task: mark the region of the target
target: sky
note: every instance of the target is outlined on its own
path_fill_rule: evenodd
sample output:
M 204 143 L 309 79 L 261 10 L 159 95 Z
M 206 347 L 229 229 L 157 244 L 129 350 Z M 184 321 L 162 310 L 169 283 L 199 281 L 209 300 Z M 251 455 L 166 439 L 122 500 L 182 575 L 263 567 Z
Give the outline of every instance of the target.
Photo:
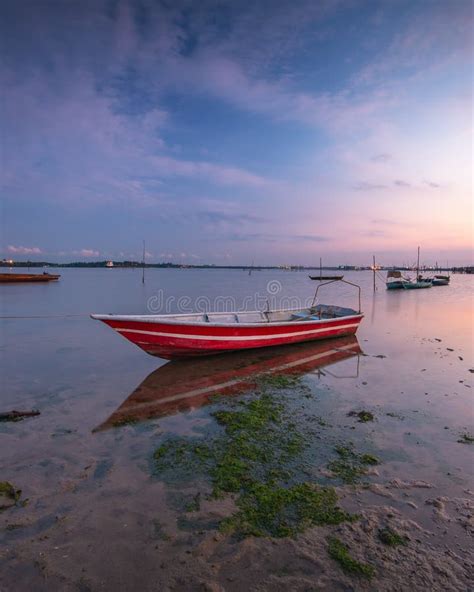
M 0 155 L 1 173 L 0 256 L 20 260 L 70 261 L 140 259 L 144 239 L 149 262 L 244 265 L 317 264 L 371 264 L 373 254 L 385 265 L 415 262 L 417 245 L 421 245 L 423 263 L 473 264 L 472 123 L 473 88 L 472 71 L 472 3 L 468 0 L 233 0 L 3 0 L 0 9 Z

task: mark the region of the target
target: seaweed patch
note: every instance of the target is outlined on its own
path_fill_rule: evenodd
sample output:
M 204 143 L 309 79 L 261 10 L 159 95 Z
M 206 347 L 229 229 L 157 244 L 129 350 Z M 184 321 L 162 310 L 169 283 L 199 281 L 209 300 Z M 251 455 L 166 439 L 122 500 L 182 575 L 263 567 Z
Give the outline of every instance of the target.
M 363 476 L 367 474 L 367 467 L 370 465 L 376 465 L 380 462 L 378 458 L 373 455 L 368 453 L 360 454 L 354 451 L 352 445 L 339 445 L 334 448 L 339 457 L 328 464 L 328 469 L 333 473 L 334 477 L 341 479 L 344 483 L 351 484 L 355 483 Z
M 266 536 L 281 537 L 292 536 L 311 526 L 326 524 L 336 524 L 357 518 L 338 508 L 336 491 L 331 487 L 325 487 L 298 479 L 297 464 L 308 445 L 307 437 L 299 430 L 292 413 L 286 407 L 282 397 L 272 395 L 264 390 L 259 396 L 225 403 L 224 408 L 214 411 L 212 415 L 221 429 L 217 434 L 205 439 L 171 438 L 162 443 L 153 454 L 154 472 L 163 478 L 180 470 L 195 477 L 200 474 L 210 481 L 210 496 L 215 499 L 234 493 L 237 512 L 220 522 L 220 530 L 240 536 Z
M 382 528 L 378 532 L 378 537 L 381 542 L 388 546 L 392 546 L 393 547 L 401 545 L 407 545 L 407 537 L 401 535 L 389 527 Z
M 349 549 L 348 546 L 338 539 L 334 537 L 330 537 L 328 540 L 328 555 L 340 565 L 344 572 L 353 575 L 357 575 L 366 578 L 370 580 L 375 574 L 375 570 L 372 565 L 360 562 L 352 557 L 349 553 Z
M 20 500 L 22 494 L 21 490 L 15 488 L 9 481 L 0 482 L 0 510 L 8 508 L 14 505 L 17 505 Z

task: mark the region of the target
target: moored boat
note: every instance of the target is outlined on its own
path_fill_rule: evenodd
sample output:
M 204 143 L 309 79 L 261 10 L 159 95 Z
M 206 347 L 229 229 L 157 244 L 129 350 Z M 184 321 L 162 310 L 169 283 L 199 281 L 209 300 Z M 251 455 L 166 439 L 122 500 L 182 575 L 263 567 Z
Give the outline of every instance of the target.
M 387 289 L 403 289 L 410 290 L 415 289 L 432 288 L 432 278 L 425 278 L 420 275 L 420 267 L 419 263 L 420 255 L 420 247 L 418 247 L 418 252 L 415 279 L 406 278 L 402 276 L 401 272 L 397 270 L 392 270 L 387 273 L 387 280 L 386 285 Z
M 435 286 L 442 286 L 449 285 L 450 281 L 450 276 L 439 275 L 435 275 L 433 279 L 432 280 L 432 285 Z
M 45 282 L 56 281 L 60 278 L 60 274 L 56 275 L 45 272 L 42 274 L 33 274 L 11 273 L 0 273 L 0 283 L 8 283 L 31 282 Z
M 313 276 L 309 275 L 308 277 L 312 280 L 319 281 L 333 281 L 342 280 L 344 276 L 342 275 L 334 275 L 332 276 L 328 275 L 323 276 L 321 275 L 317 276 Z
M 342 280 L 344 276 L 342 275 L 323 275 L 322 272 L 323 267 L 322 266 L 322 258 L 320 258 L 320 260 L 319 275 L 310 275 L 308 276 L 311 280 L 316 281 L 335 281 Z
M 151 355 L 169 359 L 215 354 L 231 351 L 265 347 L 344 336 L 355 334 L 363 317 L 362 313 L 353 309 L 321 304 L 309 308 L 277 310 L 264 312 L 258 311 L 223 313 L 205 313 L 166 315 L 134 315 L 92 314 L 92 318 L 100 320 L 118 332 L 124 337 Z
M 403 289 L 405 284 L 410 283 L 411 280 L 403 277 L 400 271 L 396 270 L 389 270 L 387 273 L 386 287 L 388 290 Z

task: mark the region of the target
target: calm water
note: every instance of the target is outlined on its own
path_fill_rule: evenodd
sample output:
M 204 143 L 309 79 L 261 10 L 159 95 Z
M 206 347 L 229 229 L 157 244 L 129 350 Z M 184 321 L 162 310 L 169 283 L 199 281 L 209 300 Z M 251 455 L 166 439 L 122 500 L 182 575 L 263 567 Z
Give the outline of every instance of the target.
M 51 556 L 60 548 L 62 565 L 55 564 L 54 573 L 75 573 L 79 581 L 81 574 L 78 565 L 97 575 L 106 573 L 105 557 L 119 580 L 128 576 L 124 559 L 146 563 L 153 520 L 158 520 L 171 531 L 176 530 L 176 517 L 167 507 L 165 485 L 149 477 L 148 462 L 155 445 L 169 432 L 188 434 L 210 421 L 205 406 L 130 426 L 94 432 L 164 360 L 148 356 L 101 323 L 89 319 L 89 313 L 128 313 L 171 312 L 234 303 L 237 308 L 264 308 L 267 297 L 272 307 L 288 304 L 295 306 L 312 298 L 316 285 L 302 272 L 254 271 L 251 276 L 242 271 L 218 270 L 147 270 L 145 286 L 141 282 L 141 270 L 65 269 L 58 283 L 39 285 L 0 285 L 1 319 L 0 345 L 1 367 L 0 411 L 15 409 L 40 409 L 41 416 L 16 423 L 0 424 L 0 480 L 12 481 L 29 501 L 28 506 L 1 513 L 2 524 L 26 521 L 27 525 L 15 531 L 0 530 L 0 541 L 9 552 L 0 559 L 8 585 L 22 573 L 20 590 L 37 583 L 38 570 L 33 568 L 26 548 Z M 376 415 L 376 422 L 360 425 L 349 435 L 368 443 L 383 459 L 378 479 L 421 479 L 435 485 L 439 494 L 457 496 L 471 486 L 472 446 L 457 443 L 460 434 L 473 431 L 472 377 L 473 360 L 473 277 L 453 274 L 450 287 L 435 287 L 427 290 L 387 292 L 381 281 L 373 295 L 371 272 L 350 272 L 344 277 L 362 286 L 362 306 L 365 316 L 357 336 L 364 355 L 332 364 L 326 373 L 303 373 L 304 381 L 319 392 L 316 411 L 343 433 L 355 425 L 346 415 L 351 410 L 369 409 Z M 357 292 L 348 286 L 328 286 L 319 301 L 357 307 Z M 117 561 L 103 551 L 104 545 L 114 549 Z M 64 520 L 65 528 L 59 528 L 56 522 Z M 188 363 L 183 372 L 193 372 Z

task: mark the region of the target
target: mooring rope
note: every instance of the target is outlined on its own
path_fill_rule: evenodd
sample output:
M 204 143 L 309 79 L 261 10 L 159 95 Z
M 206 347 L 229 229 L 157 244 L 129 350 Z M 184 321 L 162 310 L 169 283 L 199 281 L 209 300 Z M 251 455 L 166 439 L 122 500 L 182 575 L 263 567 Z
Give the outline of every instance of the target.
M 87 313 L 80 314 L 76 314 L 56 315 L 47 315 L 13 316 L 0 316 L 0 319 L 39 319 L 62 318 L 85 317 L 91 316 Z

